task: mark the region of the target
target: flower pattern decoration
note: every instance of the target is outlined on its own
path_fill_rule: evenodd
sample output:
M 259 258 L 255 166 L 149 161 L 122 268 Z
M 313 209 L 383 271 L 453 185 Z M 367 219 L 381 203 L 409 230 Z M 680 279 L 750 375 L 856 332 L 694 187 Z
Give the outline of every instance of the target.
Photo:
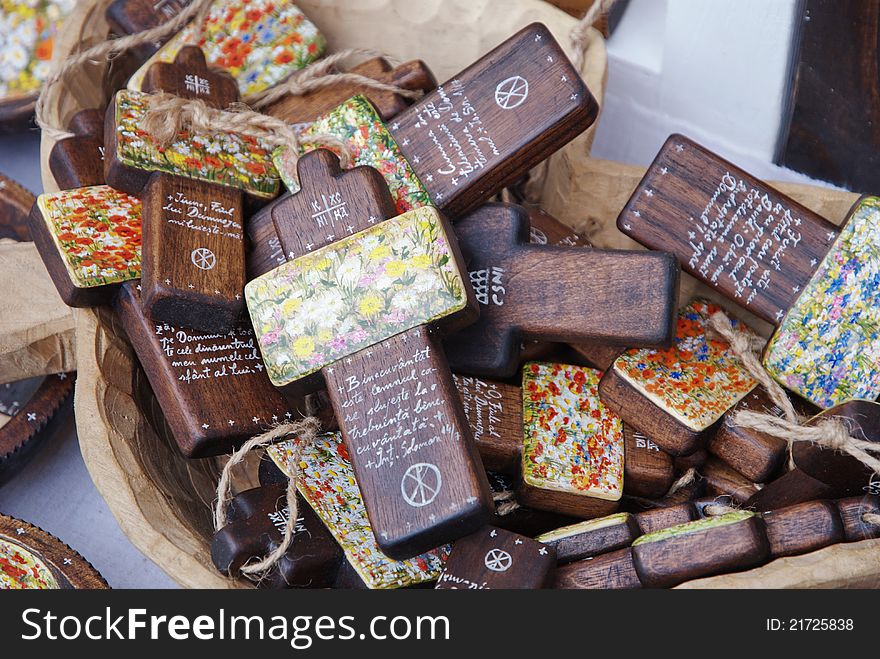
M 37 589 L 58 589 L 59 586 L 51 570 L 42 559 L 35 554 L 21 546 L 0 536 L 0 590 Z
M 87 288 L 137 279 L 141 276 L 141 202 L 136 198 L 105 185 L 100 185 L 39 195 L 37 205 L 61 256 L 71 280 L 76 287 Z
M 764 365 L 770 374 L 784 386 L 822 408 L 828 408 L 851 399 L 875 400 L 880 394 L 880 197 L 866 197 L 859 202 L 846 225 L 772 338 L 765 353 Z
M 403 213 L 432 203 L 428 193 L 403 155 L 372 103 L 363 96 L 355 96 L 315 121 L 302 133 L 303 153 L 316 148 L 308 143 L 309 136 L 321 134 L 334 136 L 344 143 L 351 157 L 350 166 L 370 166 L 378 170 L 384 177 L 394 200 L 398 213 Z M 279 147 L 273 155 L 273 161 L 286 187 L 294 194 L 300 189 L 297 179 L 295 161 L 288 147 Z
M 0 98 L 11 98 L 36 94 L 43 81 L 48 77 L 55 39 L 60 25 L 76 4 L 74 0 L 0 0 Z
M 463 309 L 467 303 L 467 291 L 439 214 L 433 207 L 423 207 L 377 224 L 366 230 L 288 262 L 247 284 L 245 297 L 269 377 L 275 386 L 283 386 L 308 375 L 344 357 L 407 330 Z
M 383 555 L 376 542 L 346 448 L 338 432 L 318 436 L 303 448 L 300 457 L 301 476 L 298 481 L 298 490 L 319 516 L 342 548 L 348 560 L 370 589 L 399 588 L 437 580 L 451 549 L 449 544 L 406 560 L 395 560 Z M 296 440 L 289 440 L 270 447 L 268 453 L 279 468 L 289 475 L 294 473 L 291 462 L 296 454 Z
M 160 147 L 151 135 L 142 128 L 149 105 L 148 95 L 123 90 L 117 94 L 115 113 L 116 118 L 117 158 L 125 166 L 151 171 L 158 171 L 240 189 L 259 197 L 270 198 L 276 194 L 279 186 L 276 170 L 271 160 L 271 148 L 260 140 L 233 132 L 210 135 L 192 135 L 182 131 L 168 147 Z
M 707 330 L 710 316 L 722 308 L 704 299 L 694 299 L 680 312 L 677 321 L 674 345 L 667 349 L 631 349 L 623 353 L 613 364 L 614 371 L 660 408 L 673 416 L 690 429 L 700 431 L 709 427 L 757 385 L 741 361 L 724 340 L 708 337 Z M 730 319 L 736 331 L 751 333 L 751 329 L 739 320 Z
M 622 497 L 624 458 L 623 426 L 620 418 L 604 406 L 599 399 L 598 386 L 601 372 L 591 368 L 547 363 L 531 363 L 524 366 L 522 383 L 524 438 L 522 465 L 524 481 L 530 486 L 615 501 Z
M 257 93 L 275 85 L 295 71 L 303 68 L 323 55 L 326 47 L 326 40 L 316 27 L 295 4 L 286 0 L 218 0 L 212 4 L 204 23 L 202 36 L 197 44 L 204 52 L 209 67 L 217 67 L 226 71 L 236 79 L 242 96 Z M 173 62 L 182 47 L 194 43 L 195 29 L 191 23 L 170 40 L 129 79 L 128 89 L 140 92 L 147 70 L 156 62 Z

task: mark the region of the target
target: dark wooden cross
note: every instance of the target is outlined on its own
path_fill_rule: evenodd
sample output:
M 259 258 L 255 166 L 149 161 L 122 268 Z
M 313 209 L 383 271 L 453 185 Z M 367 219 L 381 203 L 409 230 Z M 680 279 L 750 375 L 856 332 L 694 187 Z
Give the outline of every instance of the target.
M 635 346 L 666 346 L 672 341 L 677 300 L 679 272 L 674 257 L 663 253 L 613 251 L 530 244 L 528 213 L 519 206 L 501 204 L 487 204 L 456 223 L 456 233 L 468 262 L 470 279 L 481 307 L 479 321 L 447 339 L 445 346 L 452 367 L 458 372 L 497 377 L 511 377 L 519 366 L 519 351 L 523 338 L 568 342 L 590 341 Z
M 548 587 L 556 561 L 556 554 L 553 548 L 524 536 L 494 527 L 485 527 L 476 533 L 456 541 L 445 566 L 437 582 L 436 589 L 456 589 L 469 590 L 492 589 L 539 589 Z
M 53 147 L 49 156 L 49 165 L 53 178 L 61 190 L 104 184 L 103 158 L 104 154 L 103 113 L 96 109 L 86 109 L 75 114 L 68 125 L 68 130 L 75 136 L 59 140 Z
M 443 354 L 429 322 L 440 319 L 446 325 L 470 321 L 476 304 L 462 275 L 460 254 L 446 222 L 434 208 L 423 208 L 385 221 L 394 211 L 389 202 L 387 185 L 368 167 L 341 172 L 334 156 L 316 151 L 299 160 L 301 191 L 273 209 L 272 215 L 283 253 L 295 258 L 247 285 L 245 295 L 271 378 L 275 384 L 297 392 L 319 387 L 323 378 L 338 418 L 376 539 L 383 552 L 394 558 L 410 557 L 479 528 L 486 521 L 491 506 L 487 484 Z
M 135 34 L 158 26 L 172 19 L 189 5 L 190 0 L 114 0 L 107 7 L 105 11 L 105 17 L 114 33 L 121 36 Z M 159 49 L 161 43 L 148 43 L 137 46 L 134 50 L 140 61 L 145 61 Z
M 618 229 L 650 248 L 674 253 L 686 271 L 778 328 L 765 351 L 764 366 L 786 387 L 824 409 L 852 398 L 875 399 L 880 395 L 880 368 L 876 357 L 880 352 L 880 301 L 875 273 L 878 268 L 880 201 L 873 197 L 862 198 L 852 209 L 841 229 L 730 163 L 681 135 L 670 136 L 617 220 Z

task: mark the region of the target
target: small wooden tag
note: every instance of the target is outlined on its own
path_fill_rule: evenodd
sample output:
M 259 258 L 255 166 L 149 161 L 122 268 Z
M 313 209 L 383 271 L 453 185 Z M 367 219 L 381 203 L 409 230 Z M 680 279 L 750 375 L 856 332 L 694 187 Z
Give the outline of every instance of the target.
M 447 562 L 437 582 L 436 589 L 539 589 L 548 586 L 556 560 L 555 550 L 540 542 L 494 527 L 485 527 L 480 531 L 455 542 Z
M 830 501 L 812 501 L 765 513 L 763 516 L 769 541 L 772 559 L 808 553 L 836 543 L 844 541 L 843 523 L 835 503 Z
M 510 377 L 518 367 L 518 353 L 523 337 L 565 342 L 596 341 L 636 346 L 669 344 L 673 336 L 675 308 L 677 304 L 678 268 L 673 258 L 659 253 L 609 251 L 529 244 L 529 215 L 520 207 L 501 204 L 487 204 L 456 223 L 456 232 L 468 262 L 470 280 L 481 306 L 480 320 L 446 340 L 445 348 L 455 371 L 487 376 Z M 590 273 L 588 280 L 583 278 L 584 271 Z
M 49 165 L 53 178 L 61 190 L 100 185 L 104 183 L 104 134 L 104 117 L 102 111 L 95 109 L 86 109 L 75 114 L 68 125 L 68 129 L 74 136 L 57 141 L 49 154 Z
M 609 516 L 580 522 L 539 535 L 536 540 L 556 549 L 557 561 L 560 565 L 607 553 L 629 546 L 642 533 L 634 516 L 628 513 L 619 513 Z

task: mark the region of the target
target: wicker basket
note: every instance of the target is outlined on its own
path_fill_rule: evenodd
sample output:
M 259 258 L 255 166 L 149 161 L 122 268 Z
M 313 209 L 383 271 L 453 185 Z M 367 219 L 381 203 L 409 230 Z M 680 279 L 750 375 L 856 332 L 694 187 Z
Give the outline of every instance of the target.
M 218 465 L 213 460 L 187 461 L 154 434 L 133 401 L 143 377 L 132 352 L 115 325 L 112 315 L 104 310 L 76 310 L 78 376 L 75 405 L 81 449 L 92 478 L 131 542 L 185 587 L 241 587 L 217 573 L 210 561 L 211 505 Z M 423 58 L 443 81 L 521 27 L 536 20 L 545 23 L 563 45 L 576 19 L 540 0 L 301 0 L 298 4 L 328 38 L 330 50 L 346 47 L 370 47 L 404 59 Z M 635 244 L 615 230 L 614 220 L 643 173 L 642 169 L 590 159 L 591 130 L 553 157 L 543 196 L 547 210 L 591 238 L 597 246 L 634 248 Z M 693 582 L 687 586 L 762 587 L 858 586 L 875 585 L 880 574 L 880 539 L 828 548 L 806 556 L 780 560 L 749 572 Z M 109 96 L 102 83 L 106 67 L 88 66 L 67 85 L 54 88 L 46 103 L 59 126 L 80 109 L 103 106 Z M 103 15 L 108 0 L 85 0 L 69 18 L 55 55 L 60 57 L 104 38 L 108 31 Z M 781 186 L 784 190 L 828 218 L 841 220 L 854 196 L 803 186 Z M 583 78 L 601 103 L 606 73 L 605 45 L 598 32 L 592 32 L 586 50 Z M 46 162 L 52 140 L 43 135 L 42 170 L 45 190 L 57 189 Z M 696 292 L 712 297 L 712 293 L 691 280 L 683 285 L 683 299 Z

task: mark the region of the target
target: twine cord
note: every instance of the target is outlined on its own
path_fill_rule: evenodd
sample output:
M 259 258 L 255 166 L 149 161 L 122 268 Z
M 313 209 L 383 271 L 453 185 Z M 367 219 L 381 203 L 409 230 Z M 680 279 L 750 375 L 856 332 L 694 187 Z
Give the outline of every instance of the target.
M 571 60 L 577 71 L 580 71 L 583 65 L 585 56 L 585 50 L 589 40 L 588 35 L 594 24 L 603 16 L 608 14 L 616 2 L 616 0 L 595 0 L 581 20 L 572 29 L 569 36 L 571 52 Z
M 880 514 L 874 513 L 864 513 L 861 518 L 864 522 L 868 524 L 880 526 Z
M 521 506 L 515 499 L 515 495 L 513 491 L 507 489 L 493 493 L 493 499 L 496 505 L 496 514 L 501 517 L 508 515 L 521 507 Z
M 671 486 L 668 492 L 664 496 L 664 498 L 668 498 L 683 488 L 688 486 L 695 482 L 697 475 L 696 467 L 691 467 L 685 471 L 683 475 L 678 478 Z

